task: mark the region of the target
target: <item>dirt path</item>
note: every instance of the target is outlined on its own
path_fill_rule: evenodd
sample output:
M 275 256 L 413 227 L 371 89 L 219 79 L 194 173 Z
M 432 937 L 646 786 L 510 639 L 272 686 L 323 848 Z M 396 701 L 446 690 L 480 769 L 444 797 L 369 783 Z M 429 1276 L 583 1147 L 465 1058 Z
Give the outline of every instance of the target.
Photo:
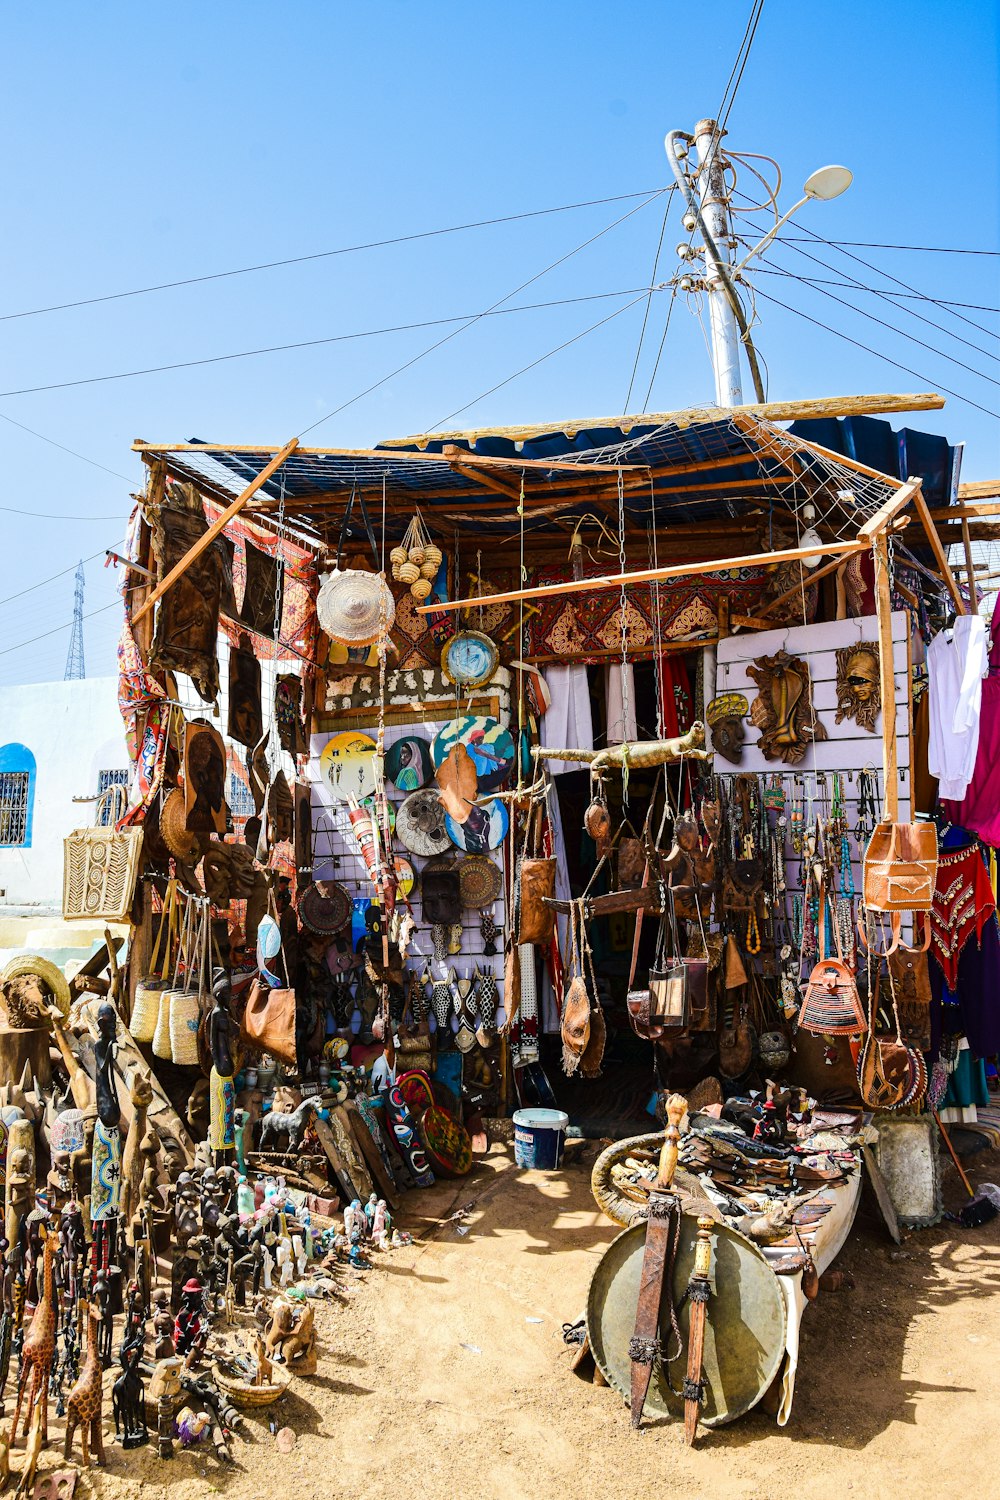
M 892 1246 L 867 1201 L 838 1266 L 854 1273 L 856 1291 L 822 1296 L 805 1316 L 795 1408 L 785 1430 L 761 1414 L 701 1438 L 695 1451 L 685 1449 L 675 1426 L 633 1434 L 620 1398 L 573 1376 L 560 1325 L 581 1316 L 591 1272 L 616 1229 L 600 1216 L 589 1193 L 589 1172 L 597 1147 L 577 1143 L 560 1174 L 517 1173 L 505 1147 L 495 1147 L 473 1178 L 409 1195 L 402 1218 L 418 1243 L 385 1257 L 351 1288 L 345 1305 L 322 1305 L 318 1318 L 322 1355 L 317 1378 L 300 1381 L 276 1411 L 300 1436 L 290 1457 L 280 1457 L 265 1426 L 254 1423 L 252 1443 L 235 1443 L 237 1468 L 225 1472 L 208 1454 L 182 1454 L 167 1466 L 149 1449 L 126 1455 L 109 1443 L 111 1473 L 82 1481 L 77 1493 L 113 1500 L 142 1491 L 145 1499 L 204 1500 L 210 1491 L 238 1500 L 412 1496 L 414 1500 L 580 1500 L 712 1496 L 712 1500 L 831 1500 L 853 1490 L 866 1497 L 897 1493 L 921 1497 L 955 1490 L 986 1497 L 1000 1493 L 994 1438 L 1000 1329 L 1000 1221 L 974 1232 L 947 1225 L 912 1236 L 901 1253 Z M 1000 1178 L 997 1156 L 976 1157 L 980 1177 Z M 439 1221 L 475 1199 L 465 1224 Z M 957 1207 L 954 1173 L 947 1174 L 946 1198 Z

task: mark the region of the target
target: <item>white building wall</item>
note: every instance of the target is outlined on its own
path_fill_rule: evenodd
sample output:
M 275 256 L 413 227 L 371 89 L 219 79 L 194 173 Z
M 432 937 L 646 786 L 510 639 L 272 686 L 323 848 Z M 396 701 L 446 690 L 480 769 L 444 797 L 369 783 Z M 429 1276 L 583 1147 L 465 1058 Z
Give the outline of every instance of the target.
M 73 797 L 95 798 L 101 770 L 126 770 L 129 766 L 122 719 L 118 709 L 116 676 L 0 688 L 0 747 L 12 742 L 23 744 L 33 753 L 37 765 L 30 847 L 0 847 L 0 914 L 8 907 L 29 906 L 61 909 L 63 840 L 72 829 L 95 822 L 95 802 L 74 803 Z

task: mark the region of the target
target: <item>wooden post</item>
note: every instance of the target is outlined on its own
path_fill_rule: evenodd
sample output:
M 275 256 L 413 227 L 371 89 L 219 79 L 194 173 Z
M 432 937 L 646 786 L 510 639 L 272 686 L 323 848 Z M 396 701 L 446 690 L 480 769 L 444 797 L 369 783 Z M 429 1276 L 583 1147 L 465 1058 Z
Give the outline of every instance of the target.
M 884 816 L 894 822 L 898 819 L 898 782 L 896 730 L 895 681 L 893 665 L 892 612 L 889 576 L 887 535 L 883 530 L 873 541 L 876 600 L 879 636 L 881 707 L 884 772 Z
M 188 569 L 244 507 L 249 499 L 262 487 L 298 446 L 298 438 L 293 438 L 287 443 L 206 530 L 157 586 L 133 615 L 133 626 L 144 618 L 169 589 Z
M 963 517 L 961 523 L 962 536 L 966 562 L 967 583 L 969 594 L 969 606 L 971 613 L 979 614 L 978 600 L 976 590 L 975 568 L 973 559 L 969 526 L 968 520 Z
M 946 553 L 921 490 L 918 489 L 913 498 L 916 510 L 924 529 L 942 577 L 951 595 L 958 613 L 963 614 L 969 612 L 950 567 Z

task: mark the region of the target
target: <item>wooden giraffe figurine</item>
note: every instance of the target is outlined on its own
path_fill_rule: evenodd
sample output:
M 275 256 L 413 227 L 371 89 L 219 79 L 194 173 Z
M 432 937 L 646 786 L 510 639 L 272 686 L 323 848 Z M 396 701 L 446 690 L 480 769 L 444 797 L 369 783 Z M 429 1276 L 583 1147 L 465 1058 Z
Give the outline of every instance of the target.
M 10 1439 L 11 1446 L 15 1443 L 23 1400 L 30 1383 L 30 1389 L 25 1423 L 26 1431 L 31 1428 L 36 1401 L 40 1403 L 40 1435 L 43 1446 L 47 1441 L 47 1421 L 48 1389 L 55 1349 L 56 1311 L 54 1294 L 52 1261 L 56 1237 L 46 1225 L 44 1229 L 43 1266 L 43 1294 L 34 1312 L 29 1330 L 23 1345 L 17 1404 Z
M 90 1462 L 88 1442 L 92 1443 L 98 1464 L 105 1465 L 105 1457 L 101 1417 L 103 1377 L 103 1368 L 98 1350 L 99 1314 L 91 1307 L 88 1311 L 87 1354 L 82 1369 L 67 1398 L 64 1458 L 70 1460 L 75 1429 L 79 1426 L 83 1465 L 88 1466 Z

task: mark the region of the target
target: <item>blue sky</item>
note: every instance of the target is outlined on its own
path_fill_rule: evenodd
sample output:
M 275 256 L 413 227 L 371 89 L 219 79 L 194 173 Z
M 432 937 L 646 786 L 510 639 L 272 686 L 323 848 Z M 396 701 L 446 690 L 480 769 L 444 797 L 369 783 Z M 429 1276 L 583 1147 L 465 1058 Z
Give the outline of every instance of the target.
M 702 13 L 662 3 L 367 3 L 76 5 L 7 7 L 1 32 L 6 56 L 0 311 L 7 314 L 205 273 L 534 209 L 660 188 L 667 180 L 663 133 L 715 113 L 750 10 L 749 0 L 718 0 L 710 36 Z M 854 188 L 837 202 L 801 210 L 799 223 L 830 239 L 997 249 L 997 6 L 989 4 L 768 0 L 730 121 L 728 146 L 780 159 L 787 207 L 813 167 L 839 160 L 855 170 Z M 281 442 L 425 349 L 447 326 L 60 390 L 0 397 L 0 413 L 114 471 L 107 474 L 0 420 L 0 515 L 7 561 L 0 601 L 0 684 L 62 676 L 68 629 L 19 651 L 10 648 L 71 618 L 72 573 L 13 601 L 8 596 L 120 540 L 131 491 L 142 483 L 131 439 Z M 635 199 L 0 324 L 0 392 L 481 311 L 637 205 Z M 632 300 L 623 296 L 486 319 L 315 430 L 311 442 L 355 446 L 428 428 L 471 401 L 452 426 L 618 413 L 624 409 L 643 315 L 641 302 L 481 401 L 473 398 Z M 911 376 L 761 298 L 757 334 L 774 398 L 949 387 L 992 411 L 1000 407 L 998 316 L 966 309 L 976 328 L 927 303 L 912 304 L 939 329 L 860 292 L 828 289 L 932 346 L 924 349 L 801 283 L 761 273 L 757 288 L 917 371 Z M 642 208 L 512 300 L 516 305 L 648 286 L 662 218 L 662 200 Z M 929 296 L 997 308 L 1000 259 L 861 249 L 855 252 Z M 711 398 L 712 375 L 698 318 L 679 300 L 648 404 L 661 411 Z M 966 441 L 965 478 L 1000 473 L 1000 421 L 952 398 L 917 424 Z M 768 258 L 772 268 L 881 286 L 888 283 L 826 246 L 804 245 L 837 269 L 821 269 L 787 246 Z M 85 623 L 88 675 L 114 671 L 118 614 L 112 608 Z M 668 302 L 655 296 L 630 409 L 642 410 Z M 87 611 L 110 603 L 114 583 L 98 559 L 87 565 Z M 673 275 L 681 232 L 673 209 L 657 279 Z

